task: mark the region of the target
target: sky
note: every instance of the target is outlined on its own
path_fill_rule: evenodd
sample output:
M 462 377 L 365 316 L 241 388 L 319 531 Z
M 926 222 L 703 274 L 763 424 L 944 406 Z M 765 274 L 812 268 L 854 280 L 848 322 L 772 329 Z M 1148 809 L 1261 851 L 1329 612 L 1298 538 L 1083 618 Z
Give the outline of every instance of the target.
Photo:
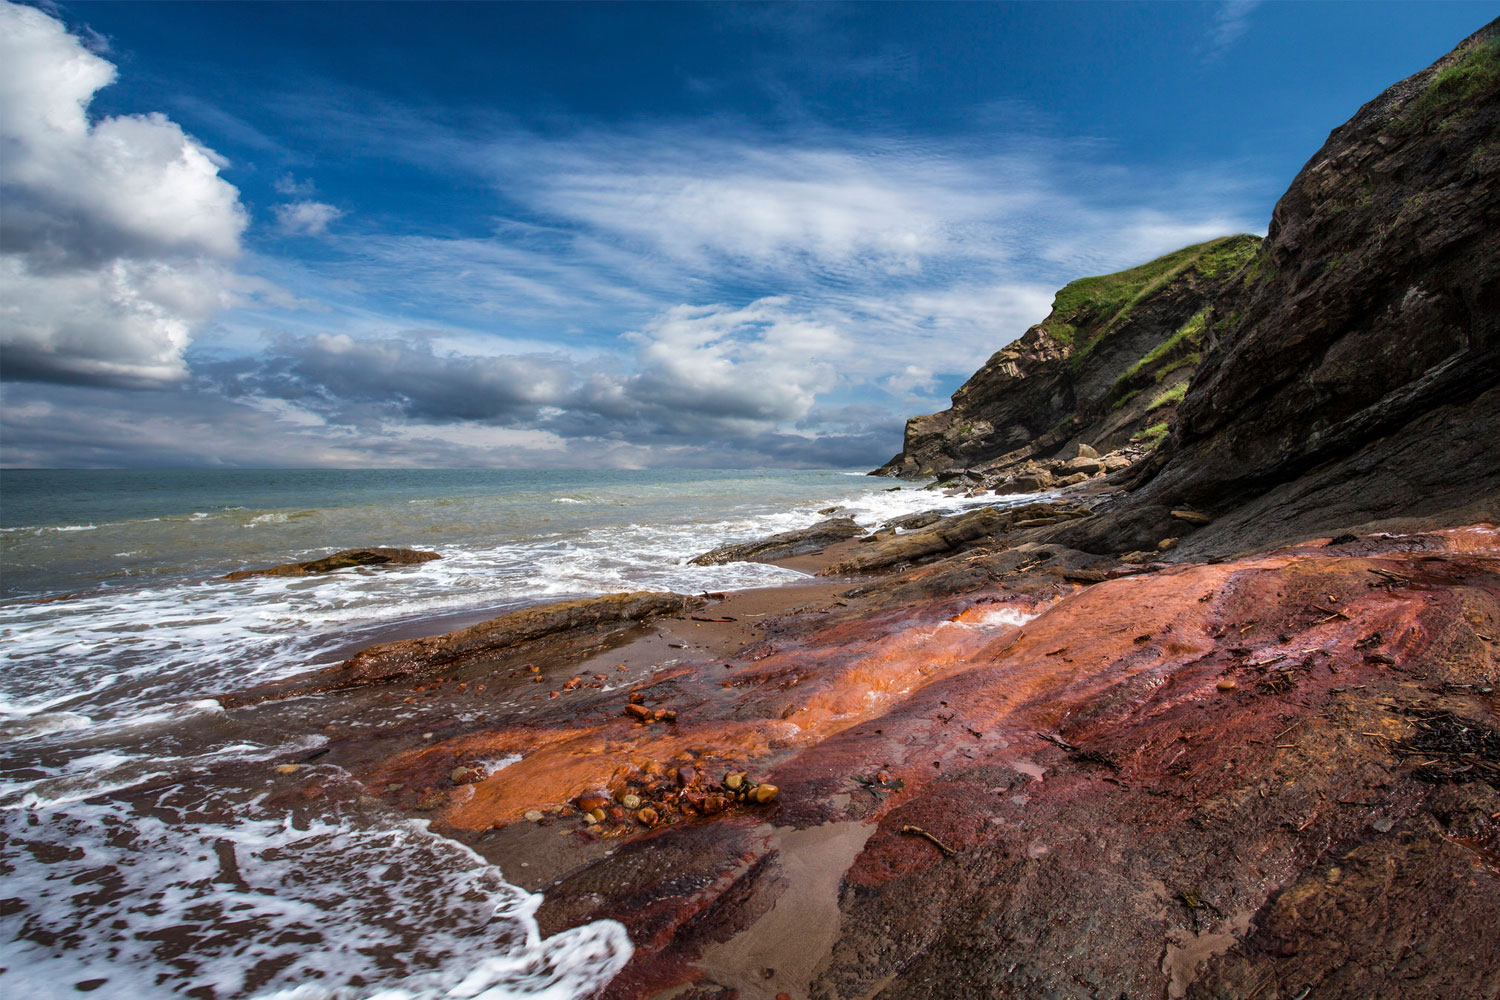
M 1188 244 L 1236 232 L 1263 233 L 1275 201 L 1332 130 L 1388 85 L 1428 65 L 1493 16 L 1489 3 L 880 3 L 876 4 L 12 3 L 0 0 L 0 465 L 8 467 L 874 467 L 899 450 L 905 418 L 934 411 L 985 359 L 1046 315 L 1055 290 L 1074 278 L 1127 268 Z

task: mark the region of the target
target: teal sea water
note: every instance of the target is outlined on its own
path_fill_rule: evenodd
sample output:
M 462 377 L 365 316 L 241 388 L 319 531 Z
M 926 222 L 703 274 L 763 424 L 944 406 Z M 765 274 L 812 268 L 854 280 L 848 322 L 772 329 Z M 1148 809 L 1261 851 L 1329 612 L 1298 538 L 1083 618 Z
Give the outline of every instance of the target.
M 328 794 L 295 810 L 268 804 L 266 790 L 276 762 L 308 759 L 324 741 L 317 697 L 225 712 L 216 696 L 341 659 L 352 649 L 399 632 L 429 634 L 528 604 L 622 590 L 720 591 L 795 582 L 802 574 L 761 563 L 689 566 L 689 558 L 720 544 L 810 525 L 835 505 L 867 527 L 915 510 L 1007 501 L 948 497 L 843 470 L 803 472 L 717 471 L 594 472 L 222 470 L 218 471 L 7 471 L 0 474 L 0 861 L 8 902 L 0 911 L 0 995 L 15 995 L 262 997 L 292 1000 L 543 997 L 564 1000 L 591 995 L 627 961 L 633 946 L 618 923 L 599 921 L 541 940 L 532 915 L 541 899 L 512 885 L 487 861 L 406 816 L 383 812 L 334 766 L 313 764 Z M 375 544 L 431 549 L 442 559 L 394 569 L 354 568 L 316 577 L 222 580 L 224 573 Z

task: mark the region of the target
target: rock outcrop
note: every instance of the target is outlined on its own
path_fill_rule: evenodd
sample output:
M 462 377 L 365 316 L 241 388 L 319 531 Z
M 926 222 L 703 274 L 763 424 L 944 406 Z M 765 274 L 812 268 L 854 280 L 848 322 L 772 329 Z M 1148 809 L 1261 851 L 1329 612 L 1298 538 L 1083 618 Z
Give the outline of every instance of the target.
M 839 517 L 824 520 L 805 529 L 784 532 L 754 541 L 721 546 L 690 560 L 693 565 L 713 565 L 737 561 L 769 562 L 819 551 L 837 542 L 858 536 L 862 531 L 851 517 Z
M 237 580 L 259 576 L 282 577 L 322 574 L 357 566 L 393 566 L 418 564 L 442 558 L 438 553 L 410 549 L 379 547 L 343 550 L 319 559 L 278 565 L 259 569 L 235 571 L 225 575 L 222 579 Z
M 1098 554 L 1155 548 L 1176 535 L 1168 513 L 1188 505 L 1216 515 L 1211 526 L 1189 530 L 1164 558 L 1185 560 L 1284 543 L 1352 525 L 1416 517 L 1430 526 L 1492 519 L 1500 496 L 1500 469 L 1492 443 L 1500 438 L 1500 26 L 1489 24 L 1429 68 L 1392 86 L 1332 133 L 1277 205 L 1265 241 L 1231 238 L 1144 265 L 1175 276 L 1157 279 L 1105 326 L 1087 355 L 1057 332 L 1077 326 L 1077 301 L 1104 302 L 1111 283 L 1142 286 L 1133 272 L 1075 283 L 1060 292 L 1053 316 L 996 356 L 955 395 L 953 409 L 908 423 L 906 450 L 879 473 L 943 475 L 946 464 L 988 475 L 1005 466 L 1021 474 L 1009 484 L 1016 491 L 1067 485 L 1083 474 L 1060 462 L 1040 468 L 1037 455 L 1072 457 L 1081 441 L 1109 448 L 1119 441 L 1107 414 L 1139 404 L 1143 368 L 1122 375 L 1102 394 L 1094 354 L 1124 356 L 1151 342 L 1142 328 L 1150 319 L 1156 335 L 1180 321 L 1172 336 L 1147 352 L 1181 401 L 1158 411 L 1167 417 L 1131 434 L 1146 456 L 1114 475 L 1130 491 L 1093 517 L 1058 530 L 1052 541 Z M 1190 357 L 1197 365 L 1190 384 L 1176 382 L 1177 364 Z M 1232 249 L 1238 264 L 1166 263 L 1185 254 L 1199 261 L 1224 261 Z
M 1319 500 L 1290 519 L 1269 508 L 1260 521 L 1284 531 L 1314 532 L 1363 512 L 1367 518 L 1430 514 L 1500 492 L 1500 468 L 1493 445 L 1500 434 L 1500 200 L 1500 30 L 1494 22 L 1431 67 L 1389 88 L 1331 134 L 1275 208 L 1267 237 L 1253 261 L 1208 314 L 1208 353 L 1181 406 L 1173 433 L 1150 465 L 1151 477 L 1135 502 L 1233 508 L 1278 488 Z
M 951 409 L 907 421 L 903 451 L 877 472 L 897 476 L 926 476 L 969 467 L 994 472 L 1050 456 L 1079 457 L 1079 442 L 1090 452 L 1116 449 L 1133 441 L 1156 441 L 1200 360 L 1206 308 L 1256 252 L 1259 238 L 1242 234 L 1192 246 L 1120 273 L 1076 280 L 1058 292 L 1050 315 L 992 358 L 953 395 Z

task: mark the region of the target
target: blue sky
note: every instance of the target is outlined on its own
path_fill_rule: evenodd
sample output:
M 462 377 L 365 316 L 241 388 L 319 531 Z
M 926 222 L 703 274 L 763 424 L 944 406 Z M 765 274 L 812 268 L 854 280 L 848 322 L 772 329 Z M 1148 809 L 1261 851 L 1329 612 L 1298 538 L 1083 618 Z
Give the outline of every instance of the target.
M 987 357 L 1045 315 L 1054 289 L 1074 278 L 1124 268 L 1192 242 L 1237 231 L 1262 232 L 1276 198 L 1334 128 L 1387 85 L 1428 65 L 1489 18 L 1486 3 L 639 4 L 79 3 L 22 7 L 0 0 L 0 187 L 0 373 L 5 380 L 0 462 L 14 466 L 322 465 L 337 466 L 874 466 L 898 450 L 905 417 L 934 410 Z

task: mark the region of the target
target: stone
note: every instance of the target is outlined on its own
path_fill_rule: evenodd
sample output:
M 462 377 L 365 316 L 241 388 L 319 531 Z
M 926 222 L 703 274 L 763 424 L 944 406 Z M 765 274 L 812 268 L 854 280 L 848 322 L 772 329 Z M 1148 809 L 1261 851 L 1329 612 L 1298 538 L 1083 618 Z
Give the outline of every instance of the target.
M 300 765 L 296 764 L 283 764 L 277 766 L 275 769 L 277 773 L 285 775 L 291 774 L 296 772 L 300 769 Z
M 637 821 L 642 825 L 648 827 L 655 826 L 659 819 L 659 816 L 656 810 L 650 807 L 646 807 L 639 810 L 636 815 Z
M 1079 457 L 1071 460 L 1063 464 L 1060 471 L 1066 476 L 1079 473 L 1089 476 L 1093 476 L 1104 470 L 1104 464 L 1096 457 Z
M 222 579 L 235 580 L 261 576 L 279 577 L 313 575 L 327 573 L 340 569 L 358 566 L 391 566 L 412 565 L 442 558 L 438 553 L 398 548 L 373 547 L 360 549 L 343 550 L 319 559 L 278 565 L 266 568 L 236 571 L 225 575 Z
M 1207 525 L 1213 522 L 1213 518 L 1208 515 L 1196 511 L 1184 509 L 1175 509 L 1170 511 L 1170 516 L 1189 523 L 1197 525 Z
M 1098 451 L 1093 447 L 1087 443 L 1079 442 L 1076 449 L 1076 458 L 1095 459 L 1100 457 Z
M 479 781 L 486 777 L 486 770 L 482 767 L 469 765 L 457 767 L 450 774 L 450 779 L 454 785 L 472 784 Z
M 537 823 L 544 819 L 544 814 L 538 810 L 528 810 L 523 814 L 523 818 L 530 822 Z
M 642 722 L 650 721 L 652 717 L 652 712 L 643 705 L 633 703 L 625 705 L 625 713 Z
M 641 797 L 633 793 L 627 793 L 619 798 L 621 806 L 628 810 L 636 810 L 640 808 L 642 803 Z
M 714 565 L 738 561 L 768 562 L 819 551 L 835 543 L 859 536 L 861 530 L 853 518 L 845 517 L 826 519 L 808 528 L 781 533 L 752 542 L 724 545 L 689 560 L 692 565 Z
M 1232 679 L 1226 678 L 1218 681 L 1216 685 L 1217 690 L 1224 692 L 1231 692 L 1237 690 L 1238 686 L 1236 681 Z
M 609 804 L 609 799 L 604 795 L 597 793 L 587 793 L 577 797 L 574 801 L 580 812 L 589 813 L 602 809 Z
M 774 785 L 761 783 L 755 786 L 749 793 L 750 800 L 757 804 L 768 804 L 776 799 L 780 790 Z
M 1175 547 L 1178 543 L 1179 539 L 1175 537 L 1168 537 L 1160 540 L 1157 544 L 1157 551 L 1168 551 Z

